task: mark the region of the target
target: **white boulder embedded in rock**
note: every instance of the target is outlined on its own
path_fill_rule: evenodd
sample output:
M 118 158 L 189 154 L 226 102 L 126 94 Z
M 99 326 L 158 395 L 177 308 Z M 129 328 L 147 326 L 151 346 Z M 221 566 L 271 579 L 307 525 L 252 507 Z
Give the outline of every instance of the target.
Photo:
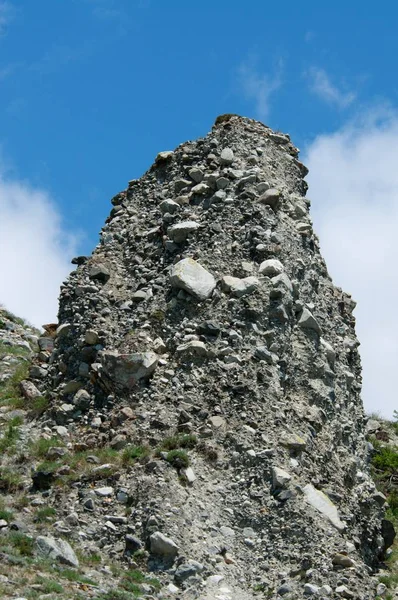
M 170 282 L 173 287 L 182 289 L 200 300 L 204 300 L 210 297 L 216 285 L 216 281 L 212 274 L 210 273 L 196 261 L 191 258 L 184 258 L 173 266 L 170 275 Z
M 267 275 L 273 277 L 281 274 L 284 270 L 284 266 L 279 260 L 275 259 L 267 259 L 260 264 L 259 271 L 260 275 Z
M 224 165 L 231 165 L 234 160 L 234 154 L 232 149 L 227 147 L 222 150 L 220 157 L 220 162 Z
M 329 498 L 321 491 L 314 488 L 311 484 L 307 484 L 303 489 L 304 494 L 307 502 L 329 520 L 332 525 L 341 532 L 344 531 L 345 527 L 344 523 L 340 520 L 337 508 Z

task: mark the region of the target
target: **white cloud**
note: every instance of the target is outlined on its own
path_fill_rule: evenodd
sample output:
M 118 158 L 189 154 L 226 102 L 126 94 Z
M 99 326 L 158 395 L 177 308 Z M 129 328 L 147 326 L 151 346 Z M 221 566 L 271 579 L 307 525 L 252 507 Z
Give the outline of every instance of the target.
M 352 92 L 344 92 L 340 90 L 334 85 L 332 83 L 328 75 L 324 69 L 313 67 L 308 70 L 306 74 L 309 80 L 310 90 L 321 99 L 329 104 L 334 105 L 340 108 L 346 108 L 355 100 L 356 94 Z
M 15 181 L 0 174 L 0 303 L 19 316 L 25 318 L 36 326 L 55 321 L 58 310 L 58 297 L 60 284 L 72 269 L 70 261 L 74 255 L 76 239 L 64 231 L 59 213 L 54 202 L 44 190 L 36 189 L 24 182 Z
M 238 83 L 240 90 L 248 100 L 255 102 L 255 110 L 257 118 L 264 120 L 268 117 L 269 112 L 271 95 L 279 89 L 282 83 L 281 73 L 282 71 L 282 64 L 280 61 L 273 76 L 261 73 L 257 70 L 252 60 L 241 64 L 238 68 Z
M 398 408 L 397 384 L 395 380 L 398 362 L 398 313 L 397 309 L 398 287 L 397 267 L 398 263 L 398 113 L 388 109 L 380 109 L 330 135 L 320 135 L 308 146 L 304 160 L 310 169 L 308 180 L 310 186 L 309 195 L 313 202 L 313 216 L 315 228 L 320 237 L 321 249 L 335 283 L 353 295 L 358 304 L 355 313 L 363 367 L 363 398 L 367 411 L 380 411 L 384 416 L 391 418 L 393 411 Z

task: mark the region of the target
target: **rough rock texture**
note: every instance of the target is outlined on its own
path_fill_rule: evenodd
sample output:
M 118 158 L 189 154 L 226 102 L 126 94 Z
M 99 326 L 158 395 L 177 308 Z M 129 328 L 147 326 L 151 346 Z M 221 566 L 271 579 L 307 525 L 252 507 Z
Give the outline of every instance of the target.
M 368 473 L 368 450 L 364 435 L 364 416 L 360 398 L 361 374 L 352 298 L 333 285 L 312 228 L 304 166 L 289 138 L 245 117 L 223 116 L 205 138 L 182 144 L 173 152 L 161 152 L 148 172 L 112 199 L 113 207 L 92 256 L 74 262 L 79 265 L 62 287 L 59 314 L 60 323 L 46 378 L 34 383 L 51 397 L 52 426 L 61 424 L 78 447 L 148 445 L 149 457 L 112 478 L 105 474 L 97 488 L 112 487 L 105 506 L 98 507 L 88 480 L 77 481 L 70 491 L 70 502 L 79 518 L 87 518 L 87 511 L 96 511 L 96 519 L 83 536 L 71 534 L 85 552 L 100 547 L 111 556 L 126 557 L 124 534 L 148 551 L 148 568 L 158 570 L 166 587 L 162 597 L 249 600 L 259 597 L 297 599 L 308 597 L 374 599 L 377 582 L 371 575 L 385 549 L 381 525 L 383 509 Z M 178 434 L 192 443 L 171 455 L 164 446 L 165 439 Z M 121 515 L 127 501 L 131 509 L 126 519 L 105 526 L 97 520 L 110 512 Z M 335 556 L 349 556 L 349 560 L 338 561 Z
M 52 537 L 38 536 L 36 542 L 38 553 L 49 559 L 55 560 L 67 565 L 74 567 L 79 566 L 79 562 L 72 548 L 65 540 L 57 539 Z

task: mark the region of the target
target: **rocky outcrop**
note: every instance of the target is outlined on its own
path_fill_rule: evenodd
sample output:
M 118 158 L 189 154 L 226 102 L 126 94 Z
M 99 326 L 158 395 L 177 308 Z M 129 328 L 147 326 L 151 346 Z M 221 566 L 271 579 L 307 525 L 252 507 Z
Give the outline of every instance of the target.
M 181 587 L 185 598 L 253 599 L 257 590 L 272 598 L 374 598 L 376 585 L 371 575 L 385 549 L 381 521 L 384 512 L 368 470 L 368 455 L 361 398 L 361 373 L 352 297 L 332 285 L 309 214 L 305 168 L 289 138 L 249 119 L 231 115 L 219 119 L 208 136 L 159 154 L 150 171 L 112 199 L 112 209 L 93 254 L 79 264 L 61 290 L 58 333 L 45 378 L 35 383 L 52 398 L 51 416 L 79 438 L 79 447 L 104 446 L 146 448 L 146 460 L 118 474 L 118 478 L 109 480 L 113 512 L 122 511 L 127 500 L 131 509 L 128 519 L 81 537 L 79 543 L 88 553 L 101 537 L 103 549 L 129 556 L 122 535 L 133 536 L 135 548 L 146 548 L 149 569 L 160 569 L 170 597 L 179 597 Z M 97 510 L 97 519 L 109 504 L 99 508 L 88 481 L 81 481 L 70 492 L 77 514 Z

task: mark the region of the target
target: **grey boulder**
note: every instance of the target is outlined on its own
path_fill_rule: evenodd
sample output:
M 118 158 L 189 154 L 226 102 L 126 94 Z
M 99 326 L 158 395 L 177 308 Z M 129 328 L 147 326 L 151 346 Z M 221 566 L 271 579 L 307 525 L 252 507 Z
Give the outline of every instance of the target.
M 158 363 L 158 356 L 153 352 L 146 352 L 127 354 L 120 354 L 115 351 L 103 351 L 101 358 L 101 362 L 104 370 L 111 380 L 125 388 L 129 388 L 134 387 L 139 380 L 148 379 L 155 370 Z
M 173 266 L 170 275 L 170 282 L 173 287 L 182 289 L 200 300 L 204 300 L 210 297 L 216 285 L 216 281 L 212 274 L 205 269 L 197 262 L 191 258 L 184 258 Z
M 192 221 L 184 221 L 177 224 L 173 225 L 169 227 L 167 233 L 169 238 L 175 242 L 180 243 L 185 241 L 190 233 L 198 229 L 199 227 L 199 223 Z
M 75 553 L 69 543 L 64 540 L 51 537 L 39 536 L 36 541 L 37 552 L 42 556 L 48 559 L 56 560 L 62 563 L 74 567 L 79 567 L 79 562 Z
M 247 277 L 242 279 L 234 277 L 228 276 L 222 277 L 222 287 L 225 291 L 229 292 L 234 296 L 239 297 L 253 293 L 258 287 L 260 283 L 256 277 L 252 276 Z
M 310 311 L 306 308 L 304 308 L 302 313 L 298 322 L 299 326 L 304 329 L 309 329 L 314 331 L 318 333 L 319 334 L 321 333 L 321 329 L 318 322 L 317 321 Z
M 259 201 L 261 204 L 268 205 L 274 210 L 278 208 L 280 201 L 281 197 L 281 193 L 278 189 L 272 188 L 271 188 L 266 191 L 260 196 Z
M 267 259 L 260 264 L 259 271 L 260 275 L 267 275 L 273 277 L 281 274 L 284 270 L 283 264 L 279 260 L 275 259 Z
M 153 533 L 150 537 L 150 545 L 151 553 L 162 556 L 167 558 L 171 558 L 175 557 L 178 553 L 178 547 L 176 543 L 171 539 L 167 537 L 163 534 L 158 531 Z

